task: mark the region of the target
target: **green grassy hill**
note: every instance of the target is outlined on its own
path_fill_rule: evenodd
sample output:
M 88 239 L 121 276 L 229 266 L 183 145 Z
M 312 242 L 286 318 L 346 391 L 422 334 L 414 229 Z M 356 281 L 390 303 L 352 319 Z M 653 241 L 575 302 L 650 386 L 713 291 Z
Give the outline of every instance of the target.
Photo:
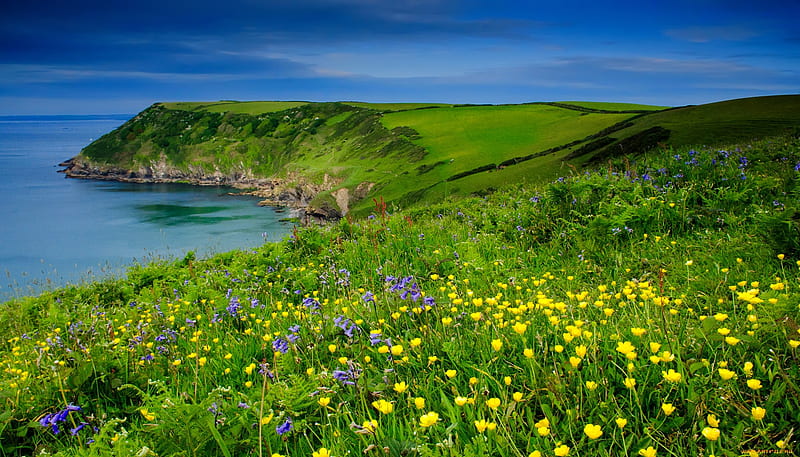
M 406 207 L 415 203 L 437 201 L 444 197 L 485 193 L 509 183 L 546 181 L 566 172 L 569 167 L 580 167 L 621 154 L 636 154 L 660 145 L 715 144 L 784 133 L 800 127 L 800 95 L 735 100 L 698 106 L 670 108 L 615 103 L 569 102 L 489 106 L 407 103 L 218 102 L 182 102 L 155 104 L 118 129 L 86 147 L 78 158 L 86 177 L 110 175 L 194 181 L 211 175 L 219 182 L 255 183 L 260 178 L 281 181 L 278 192 L 298 185 L 313 197 L 311 207 L 324 208 L 326 214 L 366 214 L 375 198 L 383 197 L 390 204 Z
M 184 259 L 131 267 L 126 277 L 61 289 L 0 305 L 0 456 L 118 457 L 345 456 L 432 457 L 673 456 L 797 455 L 800 381 L 800 137 L 793 135 L 712 147 L 659 148 L 641 156 L 612 156 L 602 166 L 544 183 L 510 186 L 484 197 L 449 199 L 396 212 L 377 204 L 369 217 L 298 229 L 283 241 L 200 260 L 189 253 Z M 552 107 L 513 107 L 513 119 L 548 117 Z M 555 111 L 577 130 L 594 118 Z M 430 133 L 415 140 L 441 149 L 449 146 Z M 489 107 L 455 112 L 466 119 Z M 478 145 L 492 134 L 478 130 Z

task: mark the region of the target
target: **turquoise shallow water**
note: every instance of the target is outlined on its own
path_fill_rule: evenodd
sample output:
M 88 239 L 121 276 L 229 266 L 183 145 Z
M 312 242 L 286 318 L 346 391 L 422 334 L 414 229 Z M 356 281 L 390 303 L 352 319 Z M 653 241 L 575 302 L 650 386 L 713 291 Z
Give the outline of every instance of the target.
M 130 116 L 0 117 L 0 301 L 16 296 L 34 293 L 42 289 L 122 273 L 125 265 L 154 258 L 177 258 L 192 250 L 202 257 L 233 249 L 248 248 L 283 238 L 292 228 L 278 219 L 286 216 L 271 208 L 257 207 L 257 198 L 226 195 L 231 189 L 172 184 L 136 184 L 68 179 L 57 172 L 59 163 L 75 155 L 92 140 L 120 125 Z

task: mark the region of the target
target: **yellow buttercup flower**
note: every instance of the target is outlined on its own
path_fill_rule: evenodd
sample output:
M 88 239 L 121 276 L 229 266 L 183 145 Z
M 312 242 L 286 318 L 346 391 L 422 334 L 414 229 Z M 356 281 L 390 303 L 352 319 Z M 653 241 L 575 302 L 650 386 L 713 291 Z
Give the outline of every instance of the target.
M 616 417 L 615 422 L 620 429 L 624 428 L 627 425 L 628 421 L 627 419 L 623 418 L 617 418 Z
M 429 412 L 420 417 L 420 426 L 425 427 L 429 427 L 434 425 L 438 422 L 439 418 L 439 414 L 435 412 Z
M 146 408 L 142 408 L 139 410 L 142 415 L 147 421 L 151 421 L 155 420 L 156 416 L 154 413 L 150 412 Z
M 591 391 L 595 390 L 598 386 L 598 383 L 593 381 L 586 381 L 585 384 L 585 388 L 586 386 L 587 390 Z
M 765 417 L 766 411 L 764 408 L 760 407 L 755 407 L 751 408 L 751 414 L 753 419 L 759 421 L 763 419 Z
M 676 408 L 674 407 L 672 403 L 663 403 L 661 407 L 664 413 L 669 416 L 670 415 L 674 412 Z
M 487 430 L 491 431 L 496 429 L 497 425 L 496 423 L 492 422 L 488 422 L 484 419 L 479 420 L 481 421 L 474 421 L 474 424 L 476 428 L 479 433 L 482 433 Z
M 512 395 L 512 399 L 516 402 L 520 402 L 523 400 L 524 396 L 525 395 L 521 392 L 514 392 Z
M 414 399 L 414 403 L 417 409 L 423 409 L 425 406 L 426 401 L 425 398 L 421 397 L 417 397 L 415 398 Z
M 735 376 L 735 372 L 724 368 L 717 369 L 720 376 L 723 380 L 728 380 L 734 377 Z
M 390 414 L 393 410 L 393 403 L 381 399 L 376 401 L 372 402 L 372 406 L 376 409 L 383 414 Z
M 760 380 L 756 379 L 750 379 L 748 380 L 747 381 L 747 386 L 753 390 L 757 390 L 762 388 L 762 384 Z
M 645 449 L 639 449 L 638 454 L 639 455 L 643 457 L 656 457 L 657 454 L 656 449 L 651 446 Z
M 492 409 L 496 409 L 500 406 L 501 402 L 502 401 L 498 398 L 494 397 L 489 399 L 485 402 L 488 407 Z
M 469 399 L 467 397 L 457 396 L 456 398 L 455 396 L 454 402 L 459 406 L 463 406 L 467 403 Z
M 318 404 L 323 407 L 327 407 L 330 403 L 331 399 L 330 397 L 320 397 L 317 401 Z
M 717 441 L 720 435 L 720 431 L 718 428 L 710 427 L 705 427 L 701 432 L 705 438 L 711 441 Z
M 399 393 L 403 393 L 404 392 L 408 389 L 408 384 L 404 381 L 403 381 L 399 383 L 395 383 L 393 387 L 393 390 Z
M 681 373 L 677 372 L 673 369 L 669 369 L 668 371 L 662 371 L 662 375 L 665 380 L 672 383 L 676 383 L 680 382 L 682 377 Z
M 319 450 L 315 451 L 313 451 L 312 456 L 313 457 L 332 457 L 332 455 L 328 449 L 324 448 L 320 448 Z
M 554 454 L 558 457 L 563 457 L 568 456 L 570 451 L 570 447 L 562 444 L 563 445 L 557 446 L 554 450 Z
M 636 380 L 637 379 L 628 377 L 628 378 L 625 379 L 624 384 L 628 389 L 632 389 L 635 387 L 636 383 Z
M 719 427 L 719 421 L 717 417 L 713 414 L 709 414 L 707 417 L 707 423 L 712 427 Z
M 494 351 L 500 351 L 503 345 L 503 342 L 499 339 L 494 339 L 493 341 L 492 339 L 491 345 Z
M 584 428 L 584 433 L 591 439 L 596 439 L 600 437 L 603 433 L 600 425 L 596 425 L 589 423 Z

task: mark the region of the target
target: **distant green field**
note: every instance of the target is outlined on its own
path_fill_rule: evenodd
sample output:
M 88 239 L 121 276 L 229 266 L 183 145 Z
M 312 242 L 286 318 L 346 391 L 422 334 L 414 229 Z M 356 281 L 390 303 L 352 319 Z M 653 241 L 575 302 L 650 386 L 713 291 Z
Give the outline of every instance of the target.
M 638 104 L 626 103 L 604 102 L 592 102 L 570 101 L 557 102 L 560 103 L 601 110 L 618 111 L 657 111 L 669 108 L 665 106 L 659 106 Z
M 163 106 L 169 109 L 192 111 L 225 112 L 230 112 L 248 114 L 255 114 L 275 112 L 284 110 L 308 104 L 308 102 L 300 101 L 250 101 L 246 102 L 230 101 L 221 101 L 217 102 L 172 102 L 162 103 Z
M 419 109 L 428 108 L 451 107 L 451 104 L 425 103 L 378 103 L 356 102 L 341 102 L 344 104 L 351 106 L 362 108 L 372 109 L 385 112 L 392 111 L 416 110 Z

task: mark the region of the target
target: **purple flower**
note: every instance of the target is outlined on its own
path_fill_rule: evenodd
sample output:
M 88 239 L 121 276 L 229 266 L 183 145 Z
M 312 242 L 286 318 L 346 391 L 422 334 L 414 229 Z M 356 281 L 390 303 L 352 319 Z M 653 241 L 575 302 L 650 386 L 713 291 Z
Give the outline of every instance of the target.
M 237 406 L 239 408 L 245 409 L 249 409 L 251 407 L 245 402 L 239 402 Z
M 283 354 L 287 353 L 289 349 L 289 343 L 285 340 L 281 338 L 277 338 L 273 341 L 272 346 L 274 350 Z
M 293 429 L 291 418 L 287 418 L 285 422 L 282 424 L 276 427 L 276 431 L 278 435 L 283 435 L 289 432 Z
M 374 303 L 375 302 L 373 293 L 369 291 L 365 291 L 367 292 L 361 297 L 364 302 L 370 302 Z
M 355 385 L 355 382 L 351 381 L 354 377 L 352 371 L 334 370 L 332 374 L 333 378 L 345 385 Z

